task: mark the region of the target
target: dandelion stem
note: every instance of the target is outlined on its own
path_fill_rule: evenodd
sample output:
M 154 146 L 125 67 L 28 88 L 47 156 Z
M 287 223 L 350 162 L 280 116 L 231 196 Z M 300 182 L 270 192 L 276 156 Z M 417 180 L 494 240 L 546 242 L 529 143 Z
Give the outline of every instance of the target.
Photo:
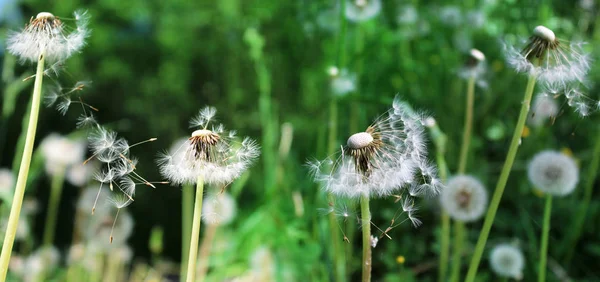
M 52 177 L 50 195 L 48 203 L 48 210 L 46 215 L 46 219 L 44 232 L 43 239 L 43 246 L 51 246 L 54 240 L 55 231 L 59 205 L 63 188 L 65 172 L 64 168 L 60 168 Z
M 540 249 L 540 256 L 538 278 L 538 282 L 542 282 L 546 281 L 546 271 L 547 259 L 548 245 L 548 241 L 550 226 L 550 221 L 552 205 L 552 195 L 547 193 L 545 203 L 542 234 Z
M 207 271 L 208 267 L 208 263 L 212 244 L 218 228 L 219 224 L 211 224 L 208 225 L 200 247 L 199 252 L 200 261 L 197 266 L 197 277 L 196 281 L 203 282 L 205 278 Z
M 475 85 L 475 76 L 471 76 L 468 81 L 468 88 L 466 97 L 465 120 L 459 162 L 458 174 L 465 174 L 466 168 L 471 137 L 473 118 L 474 91 Z
M 42 51 L 39 57 L 34 85 L 27 135 L 22 157 L 10 214 L 3 243 L 2 251 L 0 257 L 0 282 L 5 281 L 11 254 L 19 219 L 21 209 L 30 166 L 36 131 L 41 99 L 45 56 L 45 51 Z
M 190 239 L 192 226 L 192 221 L 194 194 L 194 187 L 190 185 L 185 185 L 184 184 L 182 194 L 182 257 L 180 274 L 183 278 L 186 273 L 186 269 L 189 252 Z
M 536 76 L 532 75 L 529 77 L 519 116 L 513 135 L 507 156 L 488 209 L 480 235 L 476 245 L 474 253 L 472 258 L 470 264 L 465 282 L 474 282 L 477 271 L 490 231 L 507 182 L 519 145 L 525 122 L 528 114 L 536 80 Z
M 360 202 L 361 208 L 361 216 L 362 232 L 363 248 L 362 271 L 362 282 L 367 282 L 371 281 L 372 256 L 371 251 L 371 229 L 370 231 L 371 218 L 369 204 L 369 200 L 368 196 L 361 196 Z
M 566 239 L 567 244 L 563 244 L 566 248 L 566 255 L 564 261 L 567 267 L 571 260 L 578 241 L 581 235 L 587 212 L 591 201 L 594 188 L 594 184 L 597 176 L 600 163 L 600 130 L 597 130 L 597 133 L 592 159 L 588 167 L 587 176 L 584 181 L 584 197 L 581 205 L 570 230 L 573 230 Z
M 461 264 L 462 248 L 464 243 L 465 235 L 465 227 L 463 222 L 454 220 L 454 244 L 452 264 L 451 281 L 456 282 L 460 280 L 460 272 Z
M 441 219 L 441 229 L 442 227 L 440 238 L 440 257 L 438 275 L 438 282 L 443 282 L 447 280 L 445 278 L 447 271 L 449 255 L 450 235 L 450 218 L 446 211 L 442 210 Z M 430 127 L 430 133 L 436 148 L 436 162 L 438 166 L 440 179 L 444 183 L 447 181 L 448 171 L 447 163 L 445 159 L 445 149 L 447 137 L 440 129 L 438 125 L 436 124 Z
M 197 261 L 198 245 L 200 230 L 202 210 L 203 196 L 204 180 L 202 176 L 199 176 L 197 180 L 196 195 L 195 197 L 194 212 L 192 224 L 192 228 L 190 241 L 188 261 L 187 268 L 187 282 L 195 282 L 195 276 L 196 272 L 195 265 Z

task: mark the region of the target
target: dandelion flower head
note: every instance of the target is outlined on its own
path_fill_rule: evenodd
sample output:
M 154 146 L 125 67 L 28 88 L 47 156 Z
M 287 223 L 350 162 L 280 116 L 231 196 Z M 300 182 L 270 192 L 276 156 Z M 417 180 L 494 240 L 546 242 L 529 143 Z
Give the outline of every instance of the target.
M 28 25 L 21 31 L 9 34 L 7 41 L 7 47 L 9 52 L 24 61 L 36 62 L 43 53 L 48 61 L 54 62 L 64 60 L 76 53 L 80 51 L 85 44 L 85 40 L 89 35 L 89 31 L 87 27 L 89 19 L 87 12 L 83 11 L 75 11 L 74 15 L 76 27 L 74 28 L 67 27 L 60 18 L 48 12 L 41 12 L 34 18 L 32 17 Z
M 520 249 L 510 244 L 499 244 L 492 249 L 490 256 L 490 264 L 493 271 L 500 276 L 512 278 L 519 280 L 522 278 L 523 269 L 525 265 L 525 261 L 524 256 Z
M 234 199 L 230 194 L 226 192 L 222 192 L 215 195 L 210 196 L 205 199 L 202 208 L 202 219 L 205 224 L 212 225 L 226 225 L 232 222 L 235 217 L 236 213 L 236 203 Z
M 189 139 L 173 152 L 164 153 L 159 160 L 161 174 L 173 184 L 195 183 L 200 176 L 204 182 L 212 184 L 228 184 L 241 175 L 255 160 L 259 154 L 259 147 L 255 141 L 247 137 L 240 142 L 236 141 L 236 131 L 226 131 L 224 126 L 215 122 L 216 109 L 212 107 L 206 107 L 189 123 L 194 127 L 201 128 L 194 131 Z
M 579 179 L 579 169 L 572 158 L 562 153 L 548 150 L 536 154 L 530 162 L 528 168 L 528 176 L 531 183 L 538 189 L 546 193 L 557 196 L 564 196 L 570 194 L 575 188 Z
M 441 192 L 440 197 L 441 204 L 444 209 L 453 219 L 464 222 L 470 222 L 481 218 L 485 211 L 487 206 L 487 191 L 481 182 L 474 177 L 467 175 L 459 175 L 450 179 L 445 187 Z
M 371 19 L 377 16 L 381 11 L 382 6 L 381 4 L 381 0 L 349 0 L 345 5 L 345 14 L 347 19 L 354 22 L 363 22 Z
M 423 125 L 424 117 L 409 110 L 397 97 L 394 101 L 394 108 L 378 119 L 364 131 L 356 133 L 350 136 L 337 157 L 309 163 L 317 182 L 321 183 L 326 191 L 338 196 L 351 198 L 388 196 L 404 188 L 413 196 L 431 193 L 436 194 L 440 186 L 440 182 L 437 178 L 435 168 L 429 164 L 426 158 L 427 154 Z
M 519 50 L 513 46 L 506 46 L 508 64 L 518 72 L 526 73 L 530 75 L 535 75 L 538 81 L 545 83 L 553 83 L 566 84 L 575 81 L 584 81 L 585 77 L 590 69 L 590 64 L 591 60 L 590 55 L 583 50 L 584 42 L 570 42 L 557 38 L 553 31 L 543 26 L 537 26 L 533 31 L 532 35 L 523 49 Z

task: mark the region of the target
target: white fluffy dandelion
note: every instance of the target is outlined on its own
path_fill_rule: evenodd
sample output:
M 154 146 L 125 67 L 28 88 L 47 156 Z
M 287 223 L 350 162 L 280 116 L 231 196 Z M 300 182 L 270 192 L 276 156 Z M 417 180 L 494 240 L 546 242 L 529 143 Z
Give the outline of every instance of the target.
M 444 209 L 453 219 L 464 222 L 471 222 L 481 218 L 485 211 L 487 206 L 487 191 L 481 182 L 474 177 L 467 175 L 458 175 L 449 180 L 445 188 L 441 191 L 440 202 Z
M 523 270 L 525 266 L 525 261 L 524 256 L 520 249 L 510 244 L 499 244 L 492 249 L 490 256 L 490 264 L 492 269 L 497 275 L 505 277 L 513 278 L 518 280 L 522 279 L 523 274 Z
M 47 136 L 42 142 L 40 146 L 41 150 L 46 162 L 45 163 L 46 172 L 52 176 L 61 171 L 64 173 L 66 169 L 83 161 L 86 145 L 82 140 L 73 140 L 55 133 L 54 133 Z
M 413 187 L 409 190 L 415 195 L 431 193 L 436 194 L 441 184 L 437 178 L 435 168 L 430 165 L 426 158 L 427 153 L 423 131 L 423 117 L 412 112 L 397 97 L 394 101 L 394 108 L 377 120 L 363 132 L 359 132 L 350 136 L 338 157 L 310 163 L 311 169 L 316 181 L 321 183 L 326 191 L 338 196 L 351 198 L 387 196 L 398 192 L 404 188 Z M 332 167 L 330 172 L 323 171 L 327 167 Z
M 345 5 L 345 14 L 347 19 L 354 22 L 361 22 L 369 20 L 377 16 L 381 11 L 382 5 L 380 0 L 348 0 Z
M 202 208 L 202 219 L 205 224 L 212 225 L 226 225 L 232 222 L 235 217 L 236 213 L 236 204 L 234 198 L 230 194 L 226 192 L 222 192 L 212 196 L 207 197 L 204 201 Z
M 583 50 L 584 42 L 570 42 L 563 40 L 557 38 L 553 31 L 543 26 L 537 26 L 533 31 L 532 35 L 523 49 L 519 50 L 513 46 L 506 46 L 506 53 L 508 64 L 514 68 L 517 72 L 521 72 L 536 76 L 539 82 L 554 84 L 552 83 L 564 84 L 576 81 L 583 81 L 591 66 L 590 64 L 591 60 L 590 55 Z
M 528 119 L 528 124 L 537 127 L 541 126 L 544 122 L 550 118 L 555 118 L 557 115 L 559 110 L 559 106 L 556 99 L 546 93 L 539 93 L 534 99 L 532 106 L 531 113 Z
M 61 19 L 48 12 L 41 12 L 35 18 L 31 18 L 30 22 L 22 31 L 10 33 L 7 40 L 7 48 L 10 53 L 18 57 L 23 61 L 27 61 L 36 62 L 41 54 L 44 53 L 47 60 L 56 62 L 64 60 L 76 53 L 80 51 L 85 44 L 85 40 L 89 35 L 89 31 L 87 27 L 89 16 L 85 11 L 76 11 L 74 14 L 76 26 L 73 28 L 66 26 Z
M 564 196 L 570 194 L 575 188 L 579 179 L 579 169 L 572 158 L 562 153 L 548 150 L 536 154 L 529 164 L 528 169 L 528 176 L 531 183 L 538 189 L 546 193 L 556 196 Z
M 228 184 L 238 177 L 252 164 L 259 154 L 259 147 L 255 141 L 247 137 L 240 142 L 236 141 L 236 131 L 226 131 L 222 124 L 217 124 L 213 121 L 217 110 L 212 107 L 205 107 L 191 122 L 192 127 L 201 127 L 192 133 L 190 138 L 174 152 L 163 154 L 159 160 L 161 174 L 175 184 L 194 183 L 201 177 L 204 182 L 212 184 Z

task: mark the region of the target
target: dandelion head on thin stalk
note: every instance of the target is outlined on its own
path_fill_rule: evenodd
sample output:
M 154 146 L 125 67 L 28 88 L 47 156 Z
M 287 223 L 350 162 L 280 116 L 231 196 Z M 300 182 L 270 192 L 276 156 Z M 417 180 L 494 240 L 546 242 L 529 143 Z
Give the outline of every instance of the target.
M 249 168 L 259 155 L 259 147 L 255 141 L 247 137 L 240 140 L 237 136 L 235 131 L 227 131 L 223 125 L 215 122 L 216 109 L 212 107 L 204 107 L 190 123 L 192 127 L 200 128 L 192 132 L 191 136 L 178 148 L 161 155 L 158 161 L 162 175 L 174 184 L 195 183 L 200 176 L 205 182 L 211 184 L 228 184 L 238 177 Z
M 484 77 L 487 72 L 487 66 L 485 62 L 485 57 L 484 53 L 477 49 L 471 49 L 467 54 L 465 59 L 464 64 L 458 73 L 461 78 L 465 79 L 469 79 L 474 78 L 477 84 L 481 87 L 486 87 L 487 83 L 484 79 Z
M 510 244 L 499 244 L 492 249 L 490 256 L 490 264 L 493 271 L 498 275 L 504 277 L 512 278 L 517 280 L 521 280 L 523 276 L 523 270 L 525 266 L 525 261 L 524 256 L 521 250 L 517 247 Z
M 527 121 L 530 126 L 539 127 L 545 123 L 549 119 L 555 119 L 559 112 L 559 106 L 555 98 L 547 93 L 543 92 L 535 96 L 532 105 L 529 116 Z
M 530 181 L 535 187 L 543 192 L 556 196 L 565 196 L 569 194 L 575 189 L 579 179 L 579 169 L 574 161 L 571 157 L 559 152 L 548 150 L 547 151 L 543 151 L 535 155 L 528 165 L 528 176 Z
M 90 33 L 88 28 L 89 16 L 86 11 L 75 11 L 73 15 L 75 24 L 74 28 L 64 23 L 70 19 L 64 19 L 47 12 L 38 13 L 36 17 L 32 17 L 30 21 L 23 30 L 10 33 L 7 40 L 7 48 L 10 53 L 20 58 L 21 61 L 27 61 L 36 62 L 42 53 L 45 53 L 46 60 L 53 62 L 62 61 L 79 52 L 85 46 L 86 40 Z
M 205 224 L 210 225 L 227 225 L 233 221 L 235 217 L 237 209 L 236 208 L 236 203 L 233 197 L 229 193 L 225 192 L 221 192 L 210 196 L 204 199 L 204 203 L 202 207 L 202 220 Z
M 381 11 L 382 5 L 380 0 L 348 0 L 345 6 L 345 15 L 347 19 L 353 22 L 363 22 L 371 19 L 377 16 Z
M 487 206 L 487 192 L 484 186 L 477 178 L 467 175 L 458 175 L 450 179 L 440 195 L 440 202 L 443 208 L 453 219 L 464 222 L 471 222 L 479 219 L 485 213 Z
M 537 26 L 533 31 L 531 36 L 525 45 L 521 50 L 509 45 L 505 46 L 508 64 L 518 72 L 536 76 L 538 81 L 542 83 L 553 83 L 564 84 L 576 81 L 583 81 L 591 66 L 591 55 L 583 50 L 584 42 L 570 42 L 557 38 L 554 32 L 546 27 L 542 26 Z

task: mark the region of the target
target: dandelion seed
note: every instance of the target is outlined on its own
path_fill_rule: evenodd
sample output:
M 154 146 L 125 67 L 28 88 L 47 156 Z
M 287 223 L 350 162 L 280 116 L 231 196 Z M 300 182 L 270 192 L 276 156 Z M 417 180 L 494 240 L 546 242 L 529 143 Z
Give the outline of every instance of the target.
M 96 216 L 90 218 L 90 222 L 85 231 L 85 234 L 87 241 L 94 242 L 100 250 L 108 250 L 119 247 L 124 245 L 127 240 L 132 234 L 134 222 L 130 214 L 120 210 L 132 203 L 128 198 L 118 196 L 116 197 L 109 197 L 108 203 L 110 203 L 110 205 L 101 206 Z M 115 208 L 117 212 L 113 212 Z
M 371 19 L 375 17 L 380 13 L 381 9 L 381 0 L 351 0 L 346 3 L 345 8 L 345 14 L 347 19 L 354 22 L 363 22 Z
M 575 189 L 579 179 L 579 169 L 572 158 L 562 153 L 554 151 L 542 151 L 534 156 L 528 167 L 528 176 L 530 181 L 537 189 L 555 196 L 564 196 L 569 194 Z
M 537 80 L 542 83 L 549 84 L 558 84 L 563 85 L 575 81 L 583 82 L 590 68 L 591 56 L 582 49 L 584 42 L 568 42 L 557 38 L 553 31 L 543 26 L 537 26 L 534 30 L 532 35 L 524 48 L 520 51 L 512 46 L 505 46 L 508 64 L 513 67 L 516 71 L 537 76 Z
M 465 222 L 471 222 L 481 218 L 487 207 L 487 192 L 486 190 L 479 180 L 471 176 L 465 175 L 459 175 L 450 179 L 445 187 L 442 191 L 440 197 L 441 204 L 444 209 L 453 219 Z
M 113 242 L 113 234 L 118 218 L 120 210 L 128 206 L 132 203 L 132 200 L 128 198 L 119 196 L 113 196 L 108 199 L 109 203 L 117 209 L 117 210 L 111 229 L 110 236 L 109 236 L 111 245 Z
M 59 18 L 48 12 L 41 12 L 36 17 L 31 19 L 29 24 L 20 32 L 11 32 L 8 37 L 7 42 L 7 48 L 10 53 L 18 57 L 23 61 L 27 61 L 36 62 L 41 54 L 45 54 L 46 60 L 53 62 L 65 60 L 74 54 L 80 51 L 85 44 L 85 40 L 89 35 L 89 31 L 87 25 L 89 17 L 86 12 L 80 12 L 78 11 L 74 13 L 75 17 L 76 28 L 69 32 L 69 28 Z
M 374 248 L 375 248 L 379 240 L 379 238 L 372 235 L 371 236 L 370 238 L 371 242 L 371 247 Z
M 490 264 L 494 272 L 500 276 L 506 277 L 513 278 L 517 280 L 521 280 L 523 275 L 523 269 L 525 266 L 525 260 L 523 254 L 520 249 L 512 245 L 508 244 L 501 244 L 494 247 L 491 252 L 490 257 Z
M 195 130 L 189 139 L 174 152 L 162 154 L 159 160 L 161 174 L 175 184 L 195 183 L 200 176 L 206 183 L 215 184 L 228 184 L 238 177 L 252 164 L 259 154 L 259 148 L 255 141 L 249 138 L 245 138 L 240 142 L 234 140 L 221 124 L 214 124 L 215 109 L 211 107 L 205 107 L 189 124 L 202 129 Z

